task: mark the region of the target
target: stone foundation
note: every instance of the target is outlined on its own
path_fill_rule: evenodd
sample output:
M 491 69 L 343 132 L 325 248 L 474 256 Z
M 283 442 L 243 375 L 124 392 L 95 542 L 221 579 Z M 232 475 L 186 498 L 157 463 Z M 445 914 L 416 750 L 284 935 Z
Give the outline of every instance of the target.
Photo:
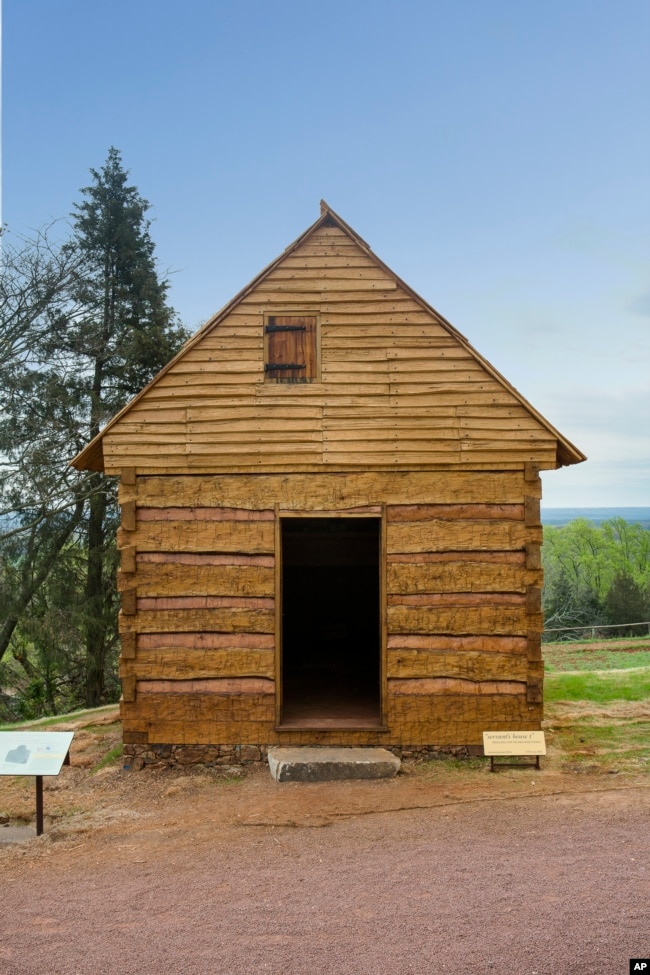
M 188 745 L 154 744 L 147 745 L 125 744 L 123 749 L 124 769 L 137 770 L 147 767 L 182 767 L 198 765 L 206 767 L 237 766 L 266 761 L 268 750 L 266 745 Z
M 268 745 L 215 745 L 125 744 L 123 750 L 123 767 L 128 770 L 139 770 L 145 767 L 176 767 L 199 766 L 207 767 L 240 766 L 267 761 Z M 482 748 L 478 746 L 428 746 L 388 746 L 387 750 L 402 760 L 443 760 L 447 758 L 466 758 L 482 754 Z

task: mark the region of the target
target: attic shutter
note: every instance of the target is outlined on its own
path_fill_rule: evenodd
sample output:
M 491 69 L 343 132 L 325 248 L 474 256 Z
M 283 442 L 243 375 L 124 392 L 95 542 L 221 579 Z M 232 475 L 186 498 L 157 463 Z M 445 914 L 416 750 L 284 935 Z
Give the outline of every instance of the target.
M 275 381 L 302 381 L 317 378 L 316 345 L 316 318 L 312 316 L 268 316 L 265 328 L 266 348 L 265 379 Z

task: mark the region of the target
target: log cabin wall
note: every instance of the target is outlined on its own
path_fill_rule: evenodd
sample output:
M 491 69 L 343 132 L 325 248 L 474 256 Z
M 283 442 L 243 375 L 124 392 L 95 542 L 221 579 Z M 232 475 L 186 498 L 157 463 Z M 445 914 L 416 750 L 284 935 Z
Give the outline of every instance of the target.
M 124 517 L 120 533 L 123 655 L 122 659 L 124 743 L 154 745 L 377 743 L 400 747 L 480 744 L 483 729 L 538 729 L 541 718 L 540 483 L 536 466 L 513 472 L 375 472 L 316 475 L 126 476 L 119 493 Z M 278 659 L 276 637 L 276 519 L 298 513 L 363 515 L 378 508 L 385 510 L 385 612 L 383 694 L 386 722 L 383 730 L 342 731 L 282 730 L 277 727 Z
M 480 745 L 482 730 L 538 729 L 542 715 L 540 471 L 585 459 L 460 334 L 382 263 L 350 228 L 325 206 L 321 218 L 197 334 L 177 357 L 74 461 L 76 466 L 121 475 L 122 711 L 126 749 L 169 749 L 215 747 L 263 748 L 272 743 L 382 744 L 404 748 Z M 281 727 L 280 520 L 302 514 L 317 517 L 381 517 L 381 727 L 330 731 Z

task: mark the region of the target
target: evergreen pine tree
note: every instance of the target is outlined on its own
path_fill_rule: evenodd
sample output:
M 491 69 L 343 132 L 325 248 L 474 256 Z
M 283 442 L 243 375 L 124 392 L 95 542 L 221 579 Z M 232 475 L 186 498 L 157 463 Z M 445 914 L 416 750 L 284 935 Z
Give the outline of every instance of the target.
M 118 150 L 111 148 L 104 166 L 95 172 L 72 216 L 73 237 L 64 247 L 55 246 L 46 233 L 5 251 L 0 278 L 0 526 L 0 661 L 10 651 L 30 678 L 31 657 L 21 650 L 43 654 L 52 662 L 52 649 L 56 644 L 56 663 L 69 702 L 97 705 L 115 690 L 115 681 L 108 690 L 105 679 L 113 667 L 117 645 L 117 600 L 115 590 L 115 535 L 118 519 L 114 479 L 69 468 L 69 461 L 135 393 L 174 355 L 186 337 L 167 301 L 167 282 L 159 276 L 147 216 L 149 205 L 129 183 Z M 56 573 L 65 574 L 71 585 L 61 587 Z M 77 674 L 85 672 L 82 689 Z
M 147 213 L 149 205 L 130 184 L 119 152 L 112 147 L 101 171 L 91 170 L 93 183 L 81 191 L 84 197 L 73 213 L 74 236 L 69 246 L 77 250 L 83 259 L 83 270 L 78 276 L 76 296 L 82 311 L 73 321 L 62 319 L 52 336 L 60 354 L 67 352 L 75 367 L 76 397 L 86 419 L 88 438 L 96 436 L 106 421 L 148 382 L 176 352 L 186 337 L 167 301 L 168 283 L 159 277 Z M 88 562 L 85 591 L 86 705 L 95 706 L 103 701 L 107 651 L 115 636 L 115 593 L 106 569 L 107 560 L 114 562 L 111 552 L 116 522 L 115 484 L 98 472 L 90 477 L 87 528 L 87 552 Z

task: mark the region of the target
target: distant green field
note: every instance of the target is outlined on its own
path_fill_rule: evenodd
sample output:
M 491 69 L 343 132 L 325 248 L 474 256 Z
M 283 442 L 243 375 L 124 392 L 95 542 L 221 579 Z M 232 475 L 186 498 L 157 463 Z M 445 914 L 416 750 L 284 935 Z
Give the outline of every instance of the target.
M 628 669 L 650 666 L 650 639 L 646 637 L 607 641 L 609 645 L 604 645 L 602 641 L 592 641 L 546 644 L 543 649 L 546 676 L 559 672 Z
M 92 709 L 85 709 L 60 715 L 31 720 L 0 724 L 0 731 L 14 731 L 19 729 L 26 730 L 39 730 L 54 725 L 62 724 L 60 722 L 73 723 L 81 721 L 89 716 L 104 714 L 114 710 L 116 711 L 116 720 L 119 720 L 118 709 L 118 705 L 112 704 Z

